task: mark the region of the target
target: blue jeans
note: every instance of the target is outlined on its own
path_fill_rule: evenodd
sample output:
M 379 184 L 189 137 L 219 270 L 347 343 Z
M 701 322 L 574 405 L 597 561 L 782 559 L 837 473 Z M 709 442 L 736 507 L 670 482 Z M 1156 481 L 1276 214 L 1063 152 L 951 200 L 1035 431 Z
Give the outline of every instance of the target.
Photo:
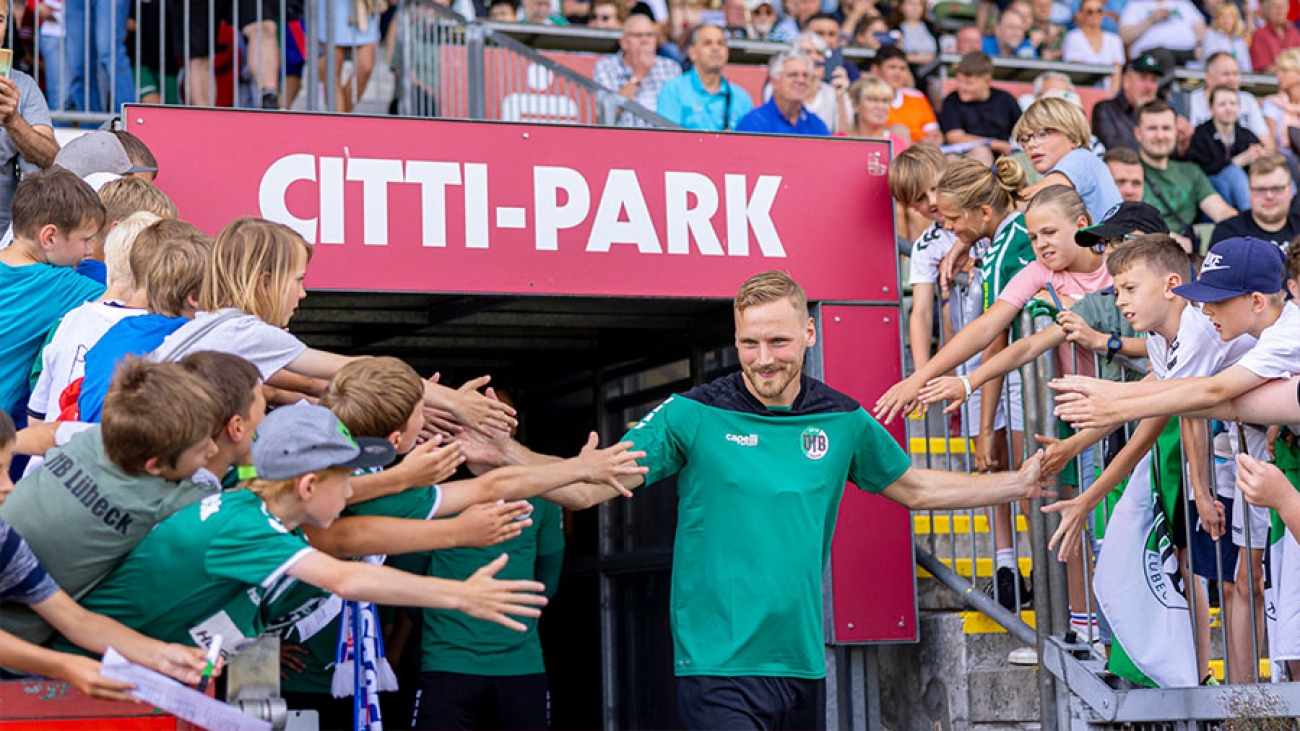
M 65 18 L 71 106 L 84 111 L 118 111 L 121 105 L 135 101 L 134 76 L 128 59 L 125 41 L 127 20 L 132 0 L 69 0 L 65 6 Z M 91 33 L 87 38 L 87 13 Z
M 1224 199 L 1228 204 L 1240 211 L 1245 211 L 1251 207 L 1249 195 L 1249 183 L 1245 171 L 1233 164 L 1229 164 L 1218 173 L 1208 177 L 1213 187 Z
M 66 111 L 68 103 L 68 65 L 64 45 L 65 37 L 39 35 L 40 65 L 45 75 L 47 103 L 51 112 Z

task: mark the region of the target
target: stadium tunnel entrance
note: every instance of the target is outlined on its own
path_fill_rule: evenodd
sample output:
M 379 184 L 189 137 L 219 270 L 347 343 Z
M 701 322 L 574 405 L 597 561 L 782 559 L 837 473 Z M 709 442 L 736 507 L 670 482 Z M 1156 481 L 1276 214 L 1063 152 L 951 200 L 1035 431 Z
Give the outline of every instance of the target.
M 314 292 L 304 300 L 290 328 L 310 346 L 350 355 L 391 355 L 405 360 L 425 376 L 440 371 L 443 382 L 453 386 L 485 373 L 514 400 L 520 414 L 519 441 L 540 452 L 564 456 L 576 455 L 591 430 L 599 431 L 602 445 L 611 443 L 667 396 L 736 369 L 731 303 L 727 300 L 535 297 Z M 676 516 L 676 491 L 669 480 L 628 499 L 565 515 L 565 568 L 557 594 L 545 612 L 541 630 L 551 692 L 553 728 L 676 728 L 677 722 L 668 616 L 669 584 Z

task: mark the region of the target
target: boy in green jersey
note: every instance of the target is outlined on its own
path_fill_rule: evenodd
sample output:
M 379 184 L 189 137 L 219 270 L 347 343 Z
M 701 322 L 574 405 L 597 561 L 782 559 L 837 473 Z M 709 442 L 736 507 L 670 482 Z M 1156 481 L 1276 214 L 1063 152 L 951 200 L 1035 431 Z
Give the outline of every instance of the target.
M 416 576 L 387 567 L 338 560 L 312 547 L 300 529 L 305 525 L 328 529 L 346 505 L 353 470 L 387 464 L 394 458 L 394 447 L 382 438 L 354 440 L 329 409 L 302 402 L 276 410 L 265 418 L 253 439 L 252 457 L 257 477 L 240 490 L 213 495 L 184 509 L 156 526 L 124 562 L 85 598 L 84 605 L 159 639 L 207 647 L 215 635 L 223 636 L 223 652 L 233 652 L 262 629 L 256 610 L 262 594 L 286 576 L 350 599 L 395 605 L 453 609 L 516 629 L 524 627 L 510 616 L 538 616 L 545 601 L 540 583 L 524 581 L 499 581 L 493 578 L 507 562 L 502 555 L 463 583 Z M 252 609 L 236 610 L 242 597 Z

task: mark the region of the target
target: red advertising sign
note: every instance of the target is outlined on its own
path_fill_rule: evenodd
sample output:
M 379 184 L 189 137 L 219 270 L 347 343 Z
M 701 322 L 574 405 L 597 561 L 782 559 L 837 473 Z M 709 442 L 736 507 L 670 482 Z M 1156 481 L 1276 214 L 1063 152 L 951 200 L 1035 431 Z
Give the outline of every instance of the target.
M 897 302 L 892 205 L 887 189 L 888 149 L 885 142 L 744 135 L 158 107 L 129 107 L 126 128 L 142 138 L 164 165 L 158 181 L 188 220 L 213 234 L 234 217 L 254 215 L 286 223 L 317 246 L 307 286 L 325 290 L 697 297 L 731 297 L 738 283 L 759 270 L 786 269 L 818 300 Z

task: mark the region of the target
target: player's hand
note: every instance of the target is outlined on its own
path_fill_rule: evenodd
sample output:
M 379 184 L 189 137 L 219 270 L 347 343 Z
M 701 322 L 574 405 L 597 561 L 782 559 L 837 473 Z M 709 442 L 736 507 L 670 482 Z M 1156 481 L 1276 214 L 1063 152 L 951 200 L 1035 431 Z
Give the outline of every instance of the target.
M 540 582 L 523 580 L 505 581 L 495 580 L 495 575 L 507 564 L 508 554 L 504 554 L 478 570 L 460 586 L 454 608 L 476 618 L 491 621 L 520 632 L 527 630 L 523 624 L 509 616 L 528 617 L 539 617 L 543 606 L 547 605 L 547 599 L 540 594 L 546 588 Z
M 1068 422 L 1077 429 L 1112 426 L 1124 421 L 1118 402 L 1123 392 L 1123 385 L 1088 377 L 1071 375 L 1055 379 L 1047 385 L 1057 392 L 1055 414 L 1058 418 Z
M 108 679 L 101 675 L 101 665 L 99 661 L 78 655 L 66 654 L 61 658 L 62 664 L 60 679 L 70 684 L 89 697 L 107 700 L 130 702 L 139 702 L 127 692 L 134 689 L 134 685 L 128 682 Z
M 603 449 L 598 448 L 598 436 L 596 432 L 591 432 L 587 442 L 575 460 L 579 462 L 583 475 L 583 481 L 611 486 L 625 497 L 631 498 L 633 493 L 619 481 L 618 477 L 625 475 L 644 475 L 648 473 L 648 467 L 640 466 L 637 461 L 646 458 L 646 451 L 632 450 L 633 442 L 624 441 Z
M 943 414 L 949 414 L 959 410 L 966 399 L 965 386 L 959 377 L 945 376 L 932 379 L 918 391 L 918 399 L 920 403 L 925 405 L 947 401 L 949 405 L 944 409 Z
M 445 445 L 441 444 L 441 437 L 437 437 L 415 446 L 398 464 L 388 471 L 398 471 L 397 479 L 409 488 L 435 485 L 449 478 L 466 459 L 460 442 L 453 441 Z
M 1094 508 L 1082 495 L 1066 500 L 1061 500 L 1040 508 L 1045 513 L 1059 513 L 1061 521 L 1048 543 L 1048 551 L 1059 549 L 1058 560 L 1065 563 L 1080 554 L 1082 536 L 1089 515 Z
M 532 525 L 532 517 L 526 517 L 532 510 L 531 504 L 525 500 L 508 502 L 504 501 L 476 504 L 466 509 L 453 519 L 457 536 L 456 541 L 458 546 L 479 547 L 491 546 L 517 537 L 523 529 Z
M 873 414 L 882 424 L 888 425 L 897 415 L 910 413 L 918 408 L 918 395 L 921 384 L 917 382 L 914 374 L 893 386 L 880 397 L 875 404 Z
M 1032 500 L 1047 497 L 1056 497 L 1056 492 L 1047 490 L 1051 483 L 1051 479 L 1043 475 L 1042 466 L 1043 455 L 1041 451 L 1034 454 L 1023 462 L 1017 473 L 1024 488 L 1022 499 Z
M 1271 508 L 1276 510 L 1283 505 L 1300 498 L 1300 494 L 1296 491 L 1287 478 L 1276 466 L 1240 452 L 1237 456 L 1238 477 L 1237 485 L 1248 503 L 1252 505 Z

